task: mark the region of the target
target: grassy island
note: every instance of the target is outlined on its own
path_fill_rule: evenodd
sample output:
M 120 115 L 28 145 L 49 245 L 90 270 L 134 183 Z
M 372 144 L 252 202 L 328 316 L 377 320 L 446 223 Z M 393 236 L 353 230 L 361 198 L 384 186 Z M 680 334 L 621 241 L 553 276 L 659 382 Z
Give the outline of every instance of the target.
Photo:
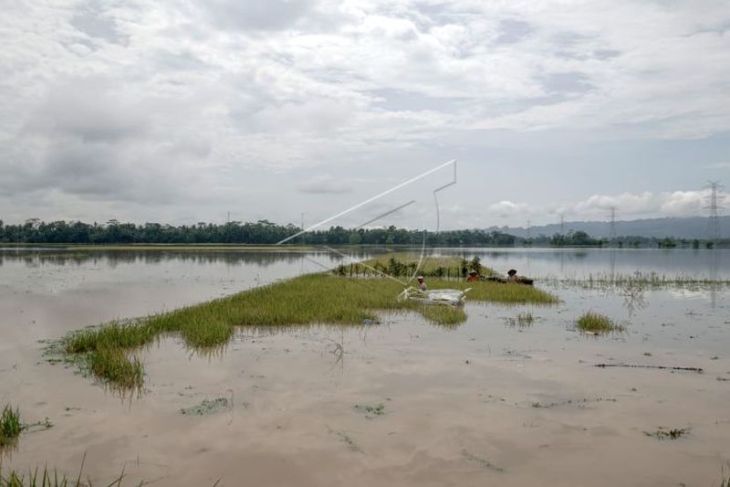
M 134 353 L 136 349 L 151 343 L 164 334 L 179 333 L 190 347 L 201 350 L 211 349 L 226 344 L 233 334 L 235 327 L 259 327 L 325 324 L 346 325 L 361 325 L 378 321 L 378 313 L 418 312 L 429 322 L 442 325 L 455 325 L 467 320 L 463 307 L 425 305 L 414 301 L 402 301 L 397 298 L 405 286 L 396 280 L 377 273 L 363 277 L 364 271 L 353 277 L 345 276 L 338 267 L 333 272 L 305 275 L 200 304 L 146 317 L 127 324 L 114 323 L 75 332 L 63 339 L 63 352 L 80 361 L 96 376 L 115 386 L 126 388 L 140 387 L 144 379 L 143 366 Z M 454 288 L 461 289 L 472 288 L 467 296 L 469 301 L 515 304 L 552 304 L 559 301 L 555 296 L 534 287 L 485 281 L 467 283 L 461 278 L 447 279 L 442 277 L 427 280 L 430 289 Z M 455 270 L 462 259 L 439 259 L 437 266 L 432 263 L 424 265 L 424 274 L 451 265 Z M 400 255 L 384 259 L 399 268 L 412 268 L 415 260 L 408 260 Z M 368 262 L 365 269 L 385 258 L 381 258 Z

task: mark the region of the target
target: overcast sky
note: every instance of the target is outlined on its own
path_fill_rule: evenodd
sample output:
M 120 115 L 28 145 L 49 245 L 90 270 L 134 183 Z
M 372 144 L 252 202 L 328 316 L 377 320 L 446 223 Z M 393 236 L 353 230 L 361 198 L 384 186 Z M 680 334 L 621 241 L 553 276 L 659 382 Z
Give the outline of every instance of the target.
M 448 228 L 556 222 L 562 212 L 567 220 L 605 219 L 614 205 L 620 219 L 703 214 L 708 179 L 730 182 L 730 2 L 724 0 L 489 1 L 485 0 L 234 0 L 2 1 L 0 37 L 0 219 L 14 223 L 28 218 L 151 221 L 177 224 L 210 221 L 269 219 L 281 223 L 315 222 L 449 159 L 458 159 L 458 183 L 441 193 L 441 223 Z

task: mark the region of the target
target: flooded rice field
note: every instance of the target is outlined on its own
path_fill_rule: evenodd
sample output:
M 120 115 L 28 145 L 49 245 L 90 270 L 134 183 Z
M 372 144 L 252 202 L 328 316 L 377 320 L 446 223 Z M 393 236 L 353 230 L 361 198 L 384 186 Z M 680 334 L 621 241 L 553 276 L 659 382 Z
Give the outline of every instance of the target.
M 730 286 L 709 283 L 659 286 L 587 285 L 579 283 L 593 276 L 651 274 L 697 280 L 730 280 L 730 255 L 727 251 L 647 250 L 443 249 L 444 253 L 480 255 L 483 264 L 503 272 L 513 267 L 562 299 L 556 306 L 509 306 L 466 302 L 467 322 L 454 328 L 432 325 L 416 314 L 383 315 L 380 325 L 238 329 L 227 347 L 209 355 L 192 351 L 174 334 L 144 349 L 145 383 L 143 394 L 120 396 L 66 365 L 50 363 L 44 355 L 45 343 L 85 326 L 177 308 L 338 264 L 338 259 L 324 252 L 118 252 L 0 251 L 0 407 L 11 401 L 28 423 L 48 419 L 53 426 L 25 431 L 14 448 L 2 452 L 2 465 L 24 471 L 46 465 L 74 475 L 84 461 L 84 475 L 104 486 L 124 471 L 129 485 L 271 485 L 330 486 L 348 485 L 506 486 L 539 485 L 592 486 L 719 485 L 730 461 Z M 624 332 L 597 336 L 576 331 L 575 320 L 586 311 L 600 312 L 626 328 Z

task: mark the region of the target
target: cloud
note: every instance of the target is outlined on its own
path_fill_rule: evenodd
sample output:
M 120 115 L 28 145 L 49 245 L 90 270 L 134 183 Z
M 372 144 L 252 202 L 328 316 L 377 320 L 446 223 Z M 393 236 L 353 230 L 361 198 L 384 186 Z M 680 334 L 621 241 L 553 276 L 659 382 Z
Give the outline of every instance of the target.
M 111 80 L 96 78 L 71 79 L 51 86 L 48 95 L 41 105 L 37 106 L 26 127 L 28 131 L 51 138 L 56 137 L 76 137 L 85 141 L 114 141 L 139 136 L 147 131 L 150 122 L 149 109 L 142 100 L 130 97 L 115 91 Z
M 547 222 L 554 222 L 556 215 L 563 215 L 567 218 L 573 219 L 606 221 L 610 219 L 612 209 L 615 209 L 616 218 L 620 220 L 628 220 L 641 218 L 707 216 L 710 192 L 706 189 L 697 191 L 650 192 L 610 194 L 596 194 L 579 201 L 557 205 L 539 205 L 502 200 L 487 206 L 487 212 L 502 218 L 508 218 L 513 223 L 521 224 L 528 217 Z M 718 196 L 720 206 L 730 206 L 730 193 L 720 192 Z M 459 208 L 463 214 L 469 214 L 469 208 Z
M 658 209 L 656 196 L 649 192 L 639 193 L 641 194 L 624 193 L 617 195 L 593 195 L 585 200 L 574 205 L 574 211 L 579 214 L 586 214 L 607 213 L 612 207 L 622 213 L 629 213 L 634 214 L 647 213 Z
M 460 202 L 476 223 L 486 203 L 473 202 L 474 211 L 466 208 L 467 195 L 495 172 L 494 160 L 511 162 L 516 158 L 535 175 L 550 164 L 558 173 L 569 167 L 560 160 L 564 154 L 606 139 L 626 147 L 645 139 L 668 152 L 687 138 L 700 141 L 683 163 L 687 170 L 726 154 L 730 120 L 730 93 L 727 89 L 730 8 L 726 2 L 707 1 L 701 9 L 688 0 L 670 3 L 590 0 L 583 2 L 512 2 L 395 0 L 386 2 L 359 0 L 176 0 L 117 2 L 83 0 L 40 3 L 14 2 L 4 7 L 0 30 L 0 157 L 0 204 L 18 214 L 38 210 L 21 196 L 26 192 L 56 195 L 52 201 L 73 206 L 71 213 L 117 210 L 120 205 L 139 204 L 140 219 L 150 207 L 178 218 L 200 211 L 223 213 L 231 206 L 258 208 L 249 202 L 262 200 L 259 190 L 276 175 L 306 170 L 325 175 L 353 167 L 352 177 L 386 177 L 398 169 L 405 177 L 433 163 L 462 155 L 477 167 Z M 597 196 L 564 207 L 599 215 L 609 203 L 633 214 L 696 211 L 692 195 L 659 196 L 659 188 L 682 188 L 684 178 L 653 184 L 656 164 L 641 170 L 653 195 L 622 194 L 622 185 L 586 187 Z M 495 192 L 489 213 L 515 219 L 526 210 L 536 215 L 550 210 L 555 195 L 578 201 L 580 194 L 563 195 L 578 176 L 567 175 L 565 188 L 544 189 L 536 202 L 514 203 L 509 192 Z M 329 180 L 291 182 L 292 193 L 338 191 Z M 272 198 L 267 210 L 287 217 L 293 203 Z M 585 164 L 609 164 L 595 152 Z M 699 146 L 708 157 L 694 157 Z M 727 168 L 722 162 L 707 169 Z
M 550 94 L 574 94 L 587 92 L 593 88 L 586 75 L 578 72 L 567 72 L 557 73 L 549 73 L 541 80 L 546 92 Z
M 525 215 L 531 211 L 529 205 L 522 203 L 517 203 L 510 201 L 505 200 L 489 205 L 488 210 L 489 212 L 497 215 L 500 217 L 505 218 L 520 215 Z
M 499 32 L 498 36 L 495 40 L 496 43 L 501 44 L 510 44 L 518 42 L 528 36 L 533 30 L 529 23 L 520 20 L 512 19 L 504 19 L 499 22 L 498 28 Z
M 629 219 L 638 217 L 657 216 L 677 217 L 686 216 L 700 216 L 707 215 L 707 207 L 709 203 L 710 191 L 706 189 L 697 191 L 679 191 L 655 193 L 645 192 L 636 194 L 630 193 L 624 193 L 616 195 L 594 195 L 573 205 L 571 209 L 571 214 L 586 217 L 595 217 L 601 219 L 607 219 L 611 208 L 615 208 L 618 217 Z M 730 201 L 730 194 L 719 193 L 719 202 L 721 207 Z
M 302 183 L 297 186 L 298 190 L 303 193 L 316 194 L 338 194 L 347 193 L 352 191 L 352 187 L 345 181 L 333 178 L 329 176 L 318 176 Z
M 710 164 L 706 166 L 705 167 L 709 169 L 730 169 L 730 162 L 718 162 L 720 163 L 716 163 Z
M 254 0 L 206 0 L 203 4 L 205 10 L 215 25 L 227 29 L 238 30 L 244 32 L 261 30 L 265 31 L 286 29 L 290 27 L 306 13 L 311 7 L 313 2 L 309 0 L 268 0 L 264 1 Z
M 119 31 L 116 20 L 109 12 L 104 10 L 102 2 L 98 1 L 88 1 L 83 3 L 74 13 L 68 23 L 93 40 L 101 40 L 112 43 L 121 43 L 126 44 L 128 37 Z
M 182 198 L 190 198 L 205 179 L 195 167 L 210 154 L 211 148 L 203 133 L 192 132 L 185 124 L 186 110 L 179 105 L 163 98 L 151 96 L 132 96 L 120 90 L 109 79 L 95 78 L 65 79 L 50 88 L 47 95 L 28 117 L 18 133 L 19 146 L 7 152 L 5 177 L 0 178 L 0 192 L 10 195 L 26 192 L 55 190 L 93 200 L 167 204 Z

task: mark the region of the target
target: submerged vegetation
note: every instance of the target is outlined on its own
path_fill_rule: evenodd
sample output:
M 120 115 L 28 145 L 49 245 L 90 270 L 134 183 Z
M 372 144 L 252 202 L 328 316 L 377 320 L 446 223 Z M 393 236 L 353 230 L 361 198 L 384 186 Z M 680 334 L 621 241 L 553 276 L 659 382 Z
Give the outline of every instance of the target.
M 380 416 L 385 415 L 385 405 L 381 403 L 374 405 L 358 404 L 354 406 L 354 409 L 364 414 L 369 420 L 376 416 Z
M 205 399 L 200 404 L 190 407 L 180 409 L 180 413 L 184 415 L 199 416 L 203 416 L 217 413 L 232 406 L 232 401 L 230 401 L 224 397 L 220 397 L 212 400 Z
M 200 350 L 208 350 L 225 344 L 231 338 L 235 327 L 245 326 L 258 327 L 327 324 L 357 325 L 378 322 L 377 312 L 417 312 L 433 324 L 454 325 L 466 321 L 466 314 L 462 307 L 432 306 L 397 298 L 404 286 L 395 280 L 383 278 L 351 278 L 327 274 L 311 274 L 253 289 L 227 297 L 161 314 L 153 315 L 128 324 L 113 323 L 104 327 L 88 328 L 72 333 L 63 340 L 64 352 L 78 358 L 91 373 L 115 386 L 125 389 L 141 387 L 144 379 L 143 366 L 134 354 L 134 350 L 151 343 L 164 333 L 179 333 L 188 346 Z M 469 287 L 468 300 L 514 304 L 554 304 L 559 300 L 553 295 L 534 287 L 485 281 L 471 282 L 436 279 L 428 281 L 430 289 L 455 288 L 463 290 Z
M 685 436 L 690 432 L 689 428 L 679 428 L 667 429 L 660 427 L 656 431 L 650 432 L 645 431 L 644 434 L 647 436 L 652 437 L 659 440 L 675 440 Z
M 586 332 L 590 332 L 598 334 L 611 332 L 624 331 L 624 327 L 620 325 L 615 324 L 611 319 L 604 315 L 592 312 L 588 312 L 577 318 L 576 327 L 580 330 Z
M 36 469 L 28 472 L 27 474 L 14 470 L 4 471 L 0 461 L 0 487 L 92 487 L 95 485 L 89 480 L 86 481 L 82 480 L 82 474 L 81 470 L 75 477 L 69 477 L 65 474 L 50 470 L 46 467 L 41 470 Z M 122 487 L 125 476 L 123 472 L 112 481 L 102 484 L 106 487 Z M 142 482 L 136 485 L 140 487 L 146 483 Z M 81 468 L 83 471 L 83 461 Z
M 534 322 L 535 318 L 532 313 L 528 312 L 523 312 L 518 314 L 515 318 L 507 318 L 506 320 L 508 325 L 513 326 L 523 327 L 527 327 L 531 326 Z
M 19 436 L 23 428 L 18 408 L 13 409 L 11 405 L 7 404 L 3 409 L 2 414 L 0 414 L 0 449 L 6 446 L 13 444 Z
M 430 321 L 444 326 L 457 325 L 466 321 L 467 317 L 463 307 L 458 307 L 442 305 L 423 305 L 418 310 L 420 314 Z
M 632 274 L 614 273 L 606 273 L 590 274 L 586 277 L 581 279 L 553 279 L 547 283 L 581 287 L 587 289 L 599 289 L 616 288 L 620 290 L 628 288 L 641 290 L 650 289 L 675 288 L 705 288 L 709 286 L 730 286 L 730 280 L 716 279 L 679 275 L 669 275 L 654 273 L 645 273 L 637 272 Z

